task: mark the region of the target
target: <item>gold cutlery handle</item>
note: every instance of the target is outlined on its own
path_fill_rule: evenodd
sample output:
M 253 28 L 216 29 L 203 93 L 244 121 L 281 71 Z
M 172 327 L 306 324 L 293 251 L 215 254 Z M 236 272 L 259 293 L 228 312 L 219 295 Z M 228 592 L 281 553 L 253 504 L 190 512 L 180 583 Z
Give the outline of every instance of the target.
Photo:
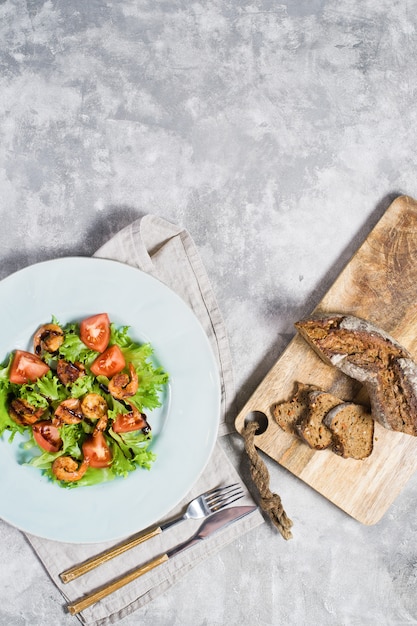
M 161 533 L 162 529 L 158 526 L 152 530 L 139 536 L 131 537 L 111 548 L 81 563 L 66 570 L 59 575 L 63 583 L 67 583 L 88 572 L 113 558 L 122 554 L 132 548 Z
M 169 560 L 169 555 L 165 553 L 149 562 L 112 582 L 105 585 L 78 600 L 68 604 L 67 607 L 70 613 L 74 615 L 78 613 L 107 596 L 114 592 L 156 567 Z

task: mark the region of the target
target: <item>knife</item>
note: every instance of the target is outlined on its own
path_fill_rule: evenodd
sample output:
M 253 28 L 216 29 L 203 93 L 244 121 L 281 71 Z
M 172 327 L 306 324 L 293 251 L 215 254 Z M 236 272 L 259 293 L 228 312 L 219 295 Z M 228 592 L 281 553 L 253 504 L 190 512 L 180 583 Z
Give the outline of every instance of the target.
M 73 615 L 78 613 L 153 569 L 158 566 L 166 562 L 174 556 L 207 538 L 213 534 L 256 510 L 257 506 L 237 506 L 224 509 L 208 517 L 201 525 L 196 533 L 189 539 L 161 555 L 109 583 L 102 586 L 94 591 L 71 603 L 67 604 L 68 611 Z

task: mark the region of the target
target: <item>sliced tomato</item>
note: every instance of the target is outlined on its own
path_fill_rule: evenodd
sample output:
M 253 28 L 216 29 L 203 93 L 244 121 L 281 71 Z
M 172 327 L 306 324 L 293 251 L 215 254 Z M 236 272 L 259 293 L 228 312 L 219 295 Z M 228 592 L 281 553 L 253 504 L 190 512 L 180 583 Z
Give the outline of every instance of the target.
M 101 313 L 85 319 L 80 323 L 80 336 L 81 340 L 88 348 L 101 353 L 107 348 L 110 338 L 110 321 L 107 313 Z
M 103 375 L 109 378 L 122 371 L 125 366 L 125 359 L 121 350 L 118 345 L 112 345 L 96 358 L 90 368 L 92 373 L 96 376 Z
M 63 443 L 58 429 L 56 426 L 47 421 L 41 421 L 36 423 L 32 426 L 33 436 L 37 444 L 44 450 L 51 453 L 58 452 L 61 448 Z
M 28 352 L 20 350 L 16 350 L 11 364 L 9 378 L 12 383 L 20 384 L 24 384 L 29 382 L 33 382 L 45 375 L 49 370 L 49 366 L 37 356 Z
M 104 468 L 109 466 L 112 461 L 112 454 L 103 434 L 101 431 L 95 431 L 82 445 L 82 450 L 85 459 L 92 468 Z
M 112 425 L 114 432 L 119 433 L 123 433 L 130 432 L 143 429 L 148 427 L 145 415 L 137 411 L 124 414 L 118 414 Z

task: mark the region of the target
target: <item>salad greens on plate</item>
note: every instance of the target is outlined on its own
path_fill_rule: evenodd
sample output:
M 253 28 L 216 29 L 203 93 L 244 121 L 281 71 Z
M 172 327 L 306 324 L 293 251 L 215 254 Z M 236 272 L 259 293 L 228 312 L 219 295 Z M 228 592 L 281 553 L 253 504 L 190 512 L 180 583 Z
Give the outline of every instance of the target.
M 140 344 L 130 339 L 128 326 L 117 327 L 111 322 L 105 312 L 87 318 L 78 323 L 61 324 L 57 318 L 35 330 L 32 353 L 16 349 L 0 367 L 0 435 L 8 431 L 10 442 L 18 432 L 29 435 L 23 445 L 26 463 L 40 470 L 52 480 L 64 487 L 84 486 L 111 480 L 117 476 L 124 477 L 138 468 L 150 469 L 155 457 L 150 448 L 152 431 L 145 412 L 161 406 L 161 393 L 168 380 L 168 374 L 152 362 L 153 349 L 149 343 Z

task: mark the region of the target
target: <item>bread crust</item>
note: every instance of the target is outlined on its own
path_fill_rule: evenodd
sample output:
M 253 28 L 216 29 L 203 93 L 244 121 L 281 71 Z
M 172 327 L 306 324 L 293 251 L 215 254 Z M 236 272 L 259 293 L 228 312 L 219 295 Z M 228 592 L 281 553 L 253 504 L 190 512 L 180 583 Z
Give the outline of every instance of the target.
M 417 366 L 409 352 L 390 335 L 367 320 L 349 315 L 331 314 L 325 316 L 308 318 L 297 322 L 295 326 L 302 336 L 324 361 L 336 367 L 350 377 L 364 383 L 370 398 L 372 417 L 385 428 L 417 436 Z

